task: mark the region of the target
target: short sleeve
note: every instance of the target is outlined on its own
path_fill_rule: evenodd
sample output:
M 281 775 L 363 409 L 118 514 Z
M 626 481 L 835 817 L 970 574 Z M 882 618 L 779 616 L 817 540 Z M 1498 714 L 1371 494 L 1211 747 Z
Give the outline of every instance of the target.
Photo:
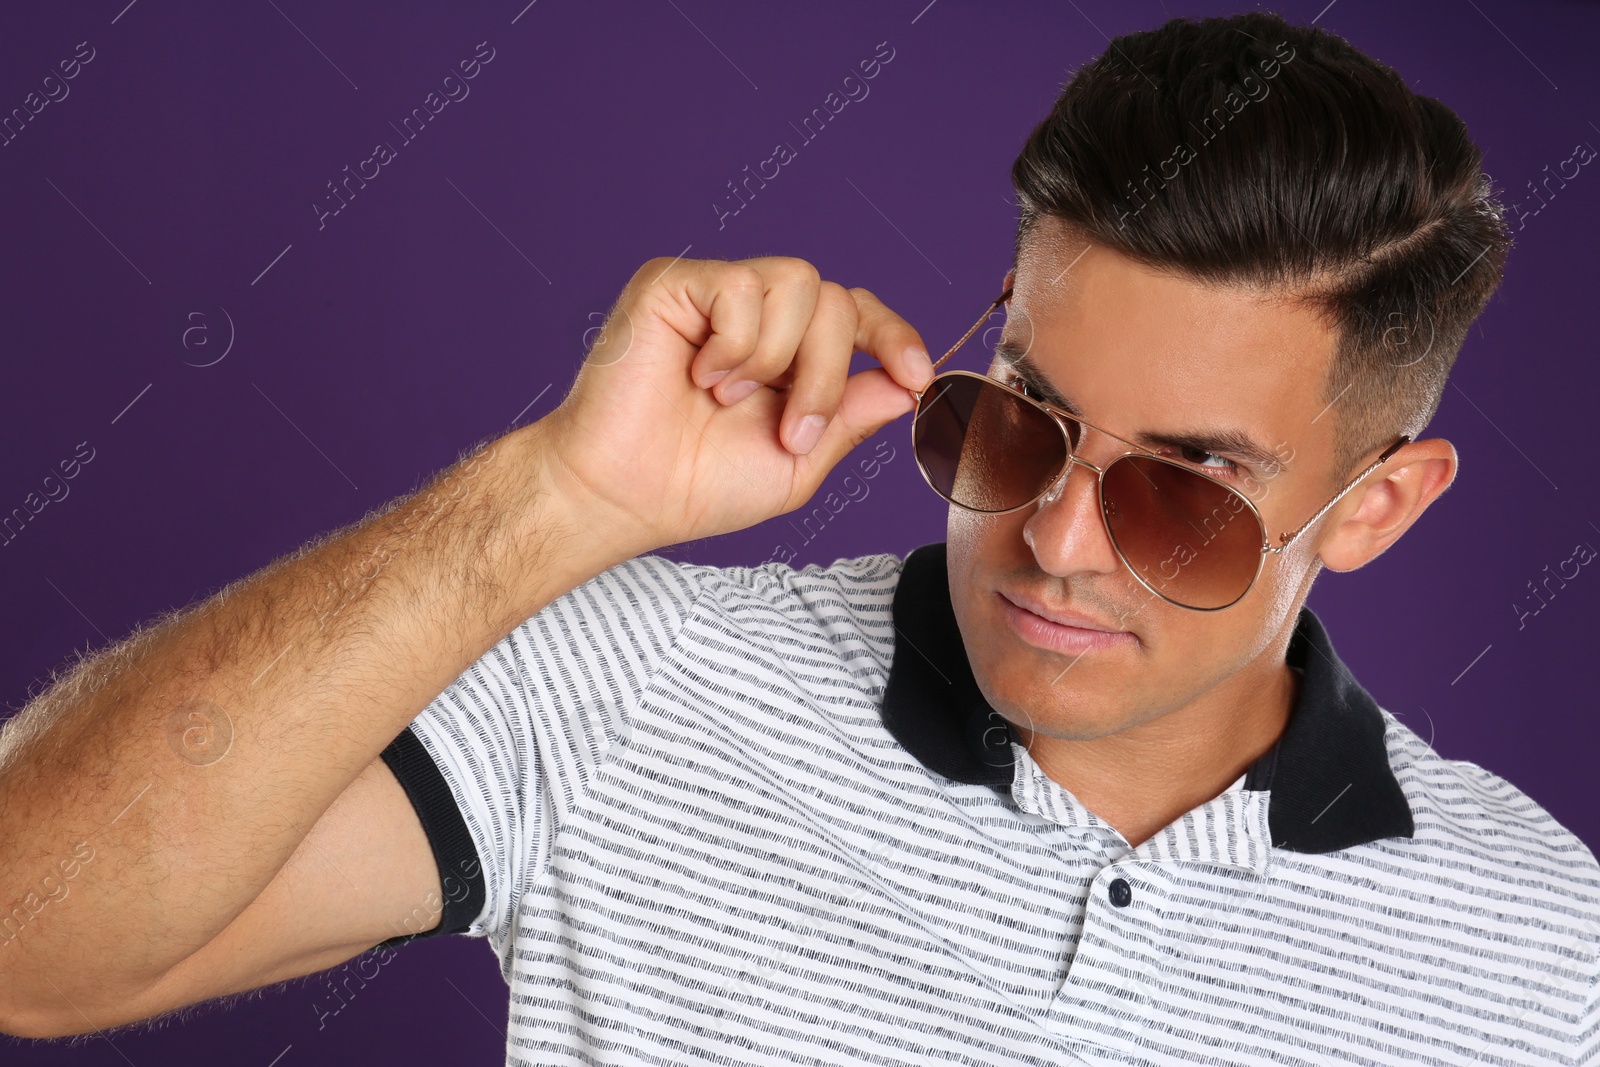
M 628 721 L 651 678 L 671 651 L 701 592 L 706 574 L 718 569 L 645 554 L 617 564 L 551 602 L 496 643 L 423 710 L 382 754 L 416 808 L 439 866 L 445 914 L 434 930 L 392 938 L 386 945 L 444 933 L 487 936 L 504 963 L 508 958 L 522 891 L 546 864 L 555 834 L 577 803 L 612 743 L 628 729 Z

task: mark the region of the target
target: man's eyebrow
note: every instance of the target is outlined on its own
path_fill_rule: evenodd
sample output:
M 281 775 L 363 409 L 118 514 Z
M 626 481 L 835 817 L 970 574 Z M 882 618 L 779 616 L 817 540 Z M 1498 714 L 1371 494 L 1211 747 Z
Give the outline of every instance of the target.
M 1275 472 L 1281 465 L 1282 459 L 1241 430 L 1228 430 L 1169 433 L 1143 432 L 1133 435 L 1130 439 L 1148 448 L 1166 447 L 1197 450 L 1240 461 L 1259 472 Z M 995 345 L 996 356 L 1027 385 L 1033 395 L 1077 418 L 1082 418 L 1081 410 L 1048 379 L 1024 347 L 1013 341 L 1003 339 Z
M 1024 347 L 1014 341 L 1003 339 L 996 344 L 995 350 L 997 357 L 1026 382 L 1034 395 L 1078 418 L 1082 418 L 1082 413 L 1071 400 L 1058 390 L 1046 377 Z

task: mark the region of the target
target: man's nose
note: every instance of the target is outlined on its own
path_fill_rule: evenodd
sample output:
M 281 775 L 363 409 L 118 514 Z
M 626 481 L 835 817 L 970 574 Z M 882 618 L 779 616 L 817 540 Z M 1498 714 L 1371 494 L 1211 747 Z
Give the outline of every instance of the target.
M 1110 540 L 1100 512 L 1097 471 L 1074 457 L 1065 471 L 1038 502 L 1023 529 L 1023 540 L 1030 546 L 1041 569 L 1050 574 L 1062 577 L 1078 573 L 1113 574 L 1121 568 L 1121 561 Z

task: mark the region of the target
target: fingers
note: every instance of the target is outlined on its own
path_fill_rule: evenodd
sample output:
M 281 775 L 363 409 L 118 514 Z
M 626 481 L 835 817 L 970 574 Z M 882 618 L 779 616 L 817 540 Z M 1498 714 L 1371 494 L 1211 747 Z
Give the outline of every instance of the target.
M 891 310 L 868 290 L 859 287 L 848 290 L 859 310 L 858 328 L 853 346 L 878 360 L 896 383 L 912 392 L 920 392 L 933 377 L 932 364 L 920 335 L 906 320 Z
M 768 384 L 788 370 L 812 318 L 822 284 L 817 268 L 805 260 L 791 257 L 764 257 L 745 261 L 760 271 L 766 285 L 760 310 L 759 332 L 753 348 L 742 362 L 733 368 L 716 386 L 715 395 L 724 404 L 738 403 L 760 386 Z
M 925 389 L 934 372 L 918 331 L 865 288 L 848 289 L 822 280 L 812 263 L 793 257 L 761 257 L 734 262 L 717 260 L 677 261 L 681 290 L 702 314 L 701 329 L 683 334 L 699 348 L 690 366 L 690 379 L 725 405 L 738 404 L 763 384 L 788 392 L 778 434 L 784 447 L 795 454 L 809 454 L 833 423 L 848 393 L 850 356 L 858 349 L 878 360 L 884 371 L 863 384 L 848 436 L 855 438 L 909 409 L 907 394 Z
M 829 446 L 822 451 L 836 459 L 886 423 L 915 407 L 911 394 L 923 390 L 934 374 L 919 333 L 863 287 L 846 290 L 824 281 L 812 323 L 794 360 L 795 380 L 784 414 L 781 435 L 786 447 L 799 454 L 810 454 L 825 432 Z M 874 357 L 884 366 L 882 371 L 849 376 L 850 357 L 857 349 Z
M 711 262 L 715 274 L 710 316 L 712 335 L 693 361 L 692 378 L 701 388 L 711 388 L 722 404 L 736 404 L 760 386 L 780 377 L 787 369 L 811 319 L 822 281 L 815 267 L 806 261 L 791 257 L 763 257 L 731 263 Z
M 682 282 L 686 294 L 708 321 L 708 336 L 685 336 L 700 348 L 690 366 L 691 378 L 701 388 L 711 388 L 734 367 L 743 362 L 754 349 L 760 330 L 763 302 L 767 284 L 761 272 L 749 264 L 709 260 L 682 262 L 686 275 Z
M 881 368 L 872 368 L 849 377 L 835 417 L 829 423 L 820 441 L 807 455 L 810 470 L 822 472 L 813 476 L 813 486 L 848 453 L 888 423 L 914 410 L 915 400 Z
M 813 314 L 795 353 L 792 365 L 793 375 L 780 426 L 780 439 L 786 448 L 797 454 L 809 454 L 837 412 L 844 393 L 858 327 L 857 303 L 844 288 L 832 282 L 822 282 Z

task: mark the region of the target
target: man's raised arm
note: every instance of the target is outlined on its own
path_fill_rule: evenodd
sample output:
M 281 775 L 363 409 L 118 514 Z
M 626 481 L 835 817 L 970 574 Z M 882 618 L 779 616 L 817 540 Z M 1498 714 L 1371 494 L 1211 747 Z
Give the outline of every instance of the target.
M 396 893 L 394 871 L 413 889 L 424 883 L 415 836 L 390 842 L 382 832 L 400 799 L 380 767 L 354 789 L 385 747 L 462 672 L 518 624 L 582 582 L 643 551 L 746 528 L 806 504 L 834 464 L 884 424 L 909 411 L 932 372 L 916 331 L 868 292 L 822 281 L 808 262 L 778 256 L 730 262 L 658 258 L 645 263 L 625 287 L 562 405 L 537 423 L 505 435 L 448 470 L 423 490 L 75 666 L 4 726 L 0 750 L 0 907 L 22 897 L 23 906 L 0 914 L 0 1031 L 31 1035 L 69 1034 L 146 1017 L 167 1008 L 325 968 L 383 940 Z M 875 356 L 884 366 L 848 375 L 853 350 Z M 303 857 L 321 834 L 333 848 L 313 869 Z M 71 888 L 42 900 L 34 889 L 46 881 Z

